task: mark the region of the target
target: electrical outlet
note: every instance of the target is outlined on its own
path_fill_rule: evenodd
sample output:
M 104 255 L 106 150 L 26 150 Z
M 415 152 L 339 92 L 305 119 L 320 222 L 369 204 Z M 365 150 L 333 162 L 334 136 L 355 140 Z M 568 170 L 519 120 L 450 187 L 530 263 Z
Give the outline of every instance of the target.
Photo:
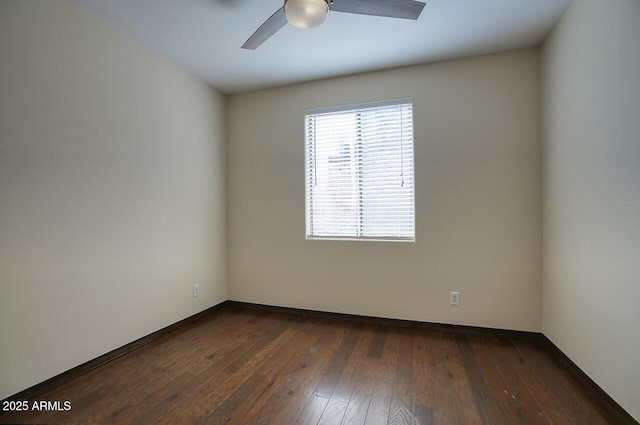
M 197 297 L 199 294 L 199 284 L 194 284 L 193 287 L 193 297 Z
M 458 292 L 450 292 L 450 305 L 459 305 L 460 297 L 460 293 Z

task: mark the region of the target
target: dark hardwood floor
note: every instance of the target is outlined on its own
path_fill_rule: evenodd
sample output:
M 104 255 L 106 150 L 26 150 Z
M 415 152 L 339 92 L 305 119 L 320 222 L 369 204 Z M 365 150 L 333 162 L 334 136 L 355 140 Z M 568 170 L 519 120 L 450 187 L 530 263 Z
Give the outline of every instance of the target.
M 384 326 L 233 308 L 224 308 L 219 311 L 92 371 L 40 397 L 36 400 L 71 402 L 71 411 L 35 411 L 0 414 L 0 423 L 81 424 L 353 424 L 550 425 L 615 424 L 585 390 L 531 341 Z

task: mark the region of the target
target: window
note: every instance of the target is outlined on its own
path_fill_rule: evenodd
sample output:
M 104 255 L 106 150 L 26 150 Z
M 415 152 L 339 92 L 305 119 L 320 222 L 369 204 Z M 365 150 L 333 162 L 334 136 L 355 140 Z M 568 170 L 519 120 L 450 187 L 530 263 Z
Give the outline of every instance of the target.
M 308 239 L 335 238 L 353 239 L 414 240 L 414 194 L 413 127 L 412 99 L 397 100 L 305 111 L 306 233 Z

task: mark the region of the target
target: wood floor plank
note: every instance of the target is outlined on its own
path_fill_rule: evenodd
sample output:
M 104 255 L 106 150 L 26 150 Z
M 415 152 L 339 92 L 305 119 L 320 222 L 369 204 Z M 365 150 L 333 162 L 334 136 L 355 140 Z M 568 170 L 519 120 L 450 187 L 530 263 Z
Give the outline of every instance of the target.
M 526 342 L 518 342 L 517 347 L 519 351 L 529 362 L 535 370 L 537 375 L 545 382 L 550 394 L 558 403 L 567 417 L 576 424 L 586 424 L 603 425 L 609 423 L 616 423 L 605 418 L 599 410 L 596 403 L 585 402 L 591 397 L 572 379 L 567 372 L 561 369 L 539 349 Z
M 322 318 L 299 315 L 287 310 L 275 312 L 229 307 L 204 317 L 129 354 L 108 363 L 40 396 L 39 400 L 70 400 L 73 408 L 69 411 L 0 412 L 0 423 L 21 424 L 183 424 L 276 425 L 302 424 L 431 425 L 616 425 L 616 420 L 569 373 L 556 363 L 535 342 L 450 332 L 441 329 L 433 331 L 355 321 L 335 321 L 333 316 Z
M 369 348 L 368 355 L 370 357 L 377 358 L 381 358 L 384 348 L 388 334 L 388 327 L 382 327 L 380 326 L 375 329 L 374 337 Z
M 285 396 L 278 394 L 272 393 L 261 406 L 261 408 L 252 415 L 246 415 L 240 424 L 245 424 L 250 423 L 256 425 L 266 425 L 284 423 L 275 419 L 279 413 L 286 409 L 291 403 L 290 397 Z M 257 419 L 251 419 L 252 416 Z M 286 423 L 293 423 L 291 422 L 283 422 Z
M 438 385 L 438 370 L 444 367 L 443 359 L 436 358 L 433 351 L 433 347 L 430 340 L 427 336 L 426 332 L 415 333 L 413 340 L 413 346 L 412 389 L 412 396 L 411 411 L 413 412 L 423 407 L 414 409 L 414 406 L 438 406 L 439 399 L 436 393 L 444 388 Z
M 348 401 L 344 399 L 338 398 L 337 399 L 331 398 L 328 402 L 317 425 L 332 425 L 341 424 L 345 414 L 348 403 Z
M 435 424 L 433 416 L 433 409 L 429 406 L 425 406 L 417 404 L 413 404 L 412 409 L 413 425 L 433 425 Z
M 399 333 L 400 340 L 399 351 L 396 368 L 395 377 L 392 389 L 392 396 L 389 412 L 388 425 L 412 425 L 412 384 L 413 362 L 413 343 L 414 331 L 401 329 Z
M 378 368 L 381 360 L 375 358 L 362 359 L 361 364 L 356 373 L 356 382 L 347 407 L 342 423 L 344 425 L 361 425 L 365 423 L 373 392 Z
M 196 398 L 200 390 L 204 393 L 208 392 L 219 382 L 224 382 L 229 378 L 229 374 L 216 368 L 212 368 L 204 373 L 199 374 L 191 381 L 178 388 L 173 388 L 156 399 L 157 403 L 152 408 L 140 412 L 135 416 L 128 423 L 134 424 L 159 423 L 168 415 L 177 415 L 181 408 L 183 408 Z
M 212 360 L 212 364 L 207 369 L 196 375 L 194 379 L 183 387 L 177 389 L 151 409 L 149 413 L 144 413 L 134 418 L 131 423 L 157 422 L 178 406 L 184 405 L 196 397 L 201 394 L 207 394 L 215 390 L 216 386 L 221 384 L 230 378 L 230 374 L 224 370 L 228 364 L 235 360 L 239 355 L 252 348 L 252 345 L 236 343 L 229 343 L 227 349 L 224 350 L 224 355 L 219 355 Z M 269 320 L 265 319 L 246 327 L 244 331 L 231 327 L 230 331 L 237 335 L 239 334 L 254 338 L 262 332 L 268 333 L 280 328 L 282 321 Z
M 502 418 L 505 425 L 527 425 L 528 423 L 522 413 L 518 408 L 516 401 L 511 395 L 498 367 L 495 363 L 491 353 L 492 345 L 484 341 L 482 337 L 478 336 L 468 336 L 478 363 L 481 368 Z
M 422 350 L 423 355 L 427 356 L 429 362 L 424 366 L 432 368 L 430 378 L 431 382 L 432 400 L 428 405 L 432 407 L 434 422 L 439 424 L 454 425 L 464 423 L 465 416 L 460 408 L 460 402 L 452 389 L 455 384 L 455 376 L 450 369 L 447 359 L 450 354 L 446 346 L 446 338 L 442 332 L 423 332 L 415 337 L 420 340 L 424 339 L 424 345 L 425 349 Z
M 256 388 L 266 380 L 266 376 L 254 373 L 235 390 L 225 401 L 200 423 L 203 425 L 224 425 L 229 421 L 233 412 L 237 410 L 238 406 L 243 403 Z
M 353 350 L 360 336 L 361 330 L 361 326 L 354 326 L 346 337 L 342 342 L 336 353 L 332 362 L 315 389 L 314 394 L 324 397 L 330 398 L 346 367 Z
M 312 332 L 318 325 L 306 323 L 301 323 L 296 334 L 291 337 L 295 344 L 288 344 L 282 347 L 266 362 L 258 370 L 268 378 L 254 393 L 247 397 L 229 417 L 228 425 L 247 423 L 257 424 L 268 423 L 268 419 L 275 414 L 274 406 L 268 402 L 270 398 L 275 392 L 279 386 L 283 384 L 287 376 L 292 372 L 299 361 L 318 340 L 322 337 L 322 333 Z
M 282 333 L 288 325 L 285 321 L 281 325 L 260 337 L 252 343 L 250 349 L 246 350 L 239 355 L 229 364 L 225 367 L 225 371 L 229 373 L 234 373 L 247 363 L 248 360 L 252 358 L 255 354 L 263 349 L 272 342 L 273 339 Z
M 528 388 L 531 394 L 538 403 L 544 415 L 548 418 L 549 422 L 555 425 L 576 425 L 565 414 L 562 407 L 552 395 L 546 385 L 535 372 L 528 359 L 520 353 L 512 340 L 502 341 L 505 347 L 504 354 L 512 366 L 517 372 L 524 385 Z
M 471 384 L 473 394 L 477 410 L 482 419 L 482 423 L 486 425 L 508 425 L 503 420 L 495 400 L 472 348 L 467 335 L 457 334 L 456 341 L 464 370 Z
M 368 325 L 363 327 L 359 338 L 333 391 L 326 409 L 321 418 L 319 424 L 328 424 L 343 423 L 344 419 L 351 421 L 354 418 L 346 417 L 347 409 L 353 397 L 353 405 L 357 405 L 356 409 L 362 409 L 361 405 L 366 403 L 366 405 L 362 419 L 363 424 L 366 416 L 366 410 L 373 387 L 370 366 L 366 361 L 369 348 L 374 336 L 374 327 Z M 356 393 L 355 389 L 360 382 L 363 386 L 362 393 Z M 369 399 L 367 399 L 367 391 L 370 387 L 368 394 Z
M 355 386 L 360 379 L 360 373 L 368 369 L 369 364 L 365 362 L 370 344 L 373 340 L 374 332 L 374 327 L 370 326 L 363 326 L 360 336 L 344 369 L 339 381 L 331 395 L 331 399 L 339 399 L 349 401 L 353 393 Z
M 317 425 L 328 404 L 329 400 L 327 397 L 320 396 L 316 395 L 312 395 L 305 405 L 300 415 L 295 419 L 294 425 Z
M 318 338 L 311 348 L 298 361 L 282 383 L 278 387 L 274 393 L 291 397 L 309 387 L 309 378 L 319 372 L 324 373 L 335 356 L 340 344 L 352 328 L 352 326 L 343 324 L 327 323 L 320 322 L 314 333 Z
M 506 385 L 511 396 L 516 402 L 520 411 L 523 415 L 529 425 L 551 425 L 550 421 L 544 414 L 541 408 L 530 392 L 509 360 L 509 351 L 505 344 L 509 344 L 509 340 L 485 337 L 484 340 L 490 343 L 492 347 L 492 354 Z
M 284 401 L 286 405 L 275 415 L 269 418 L 269 424 L 292 424 L 302 413 L 320 380 L 330 364 L 342 341 L 351 329 L 352 325 L 338 324 L 333 323 L 323 326 L 324 333 L 317 342 L 298 363 L 294 369 L 278 387 L 275 392 L 276 400 L 271 400 L 266 404 Z
M 190 409 L 186 412 L 180 408 L 180 404 L 155 422 L 159 425 L 165 424 L 180 423 L 184 424 L 199 423 L 210 414 L 223 402 L 247 379 L 283 344 L 288 343 L 295 331 L 287 327 L 284 322 L 281 326 L 277 327 L 277 333 L 272 332 L 268 333 L 274 338 L 264 346 L 262 337 L 259 344 L 252 344 L 249 350 L 253 356 L 249 358 L 243 357 L 245 363 L 236 370 L 237 363 L 233 368 L 226 368 L 198 388 L 191 388 L 184 396 L 190 399 Z
M 133 418 L 146 416 L 155 406 L 161 403 L 177 390 L 187 384 L 193 381 L 194 377 L 192 374 L 186 373 L 177 377 L 161 388 L 149 394 L 139 402 L 135 404 L 128 403 L 121 408 L 112 412 L 103 420 L 99 417 L 95 418 L 97 423 L 107 423 L 115 425 L 126 424 L 133 422 Z
M 240 404 L 244 402 L 257 387 L 265 381 L 266 376 L 259 374 L 253 374 L 245 381 L 220 405 L 208 416 L 200 423 L 203 425 L 223 425 L 230 421 L 231 416 L 237 409 Z
M 154 422 L 158 421 L 171 411 L 187 404 L 192 397 L 194 393 L 207 393 L 215 388 L 215 386 L 229 379 L 230 375 L 217 365 L 213 365 L 206 370 L 197 375 L 190 381 L 178 388 L 172 389 L 165 397 L 160 399 L 152 408 L 145 412 L 141 412 L 131 420 L 131 423 L 145 423 L 145 421 Z
M 386 425 L 389 419 L 390 406 L 393 393 L 393 386 L 396 376 L 397 367 L 400 344 L 399 329 L 390 329 L 387 334 L 385 346 L 382 354 L 380 366 L 375 377 L 375 385 L 365 422 L 366 425 Z
M 472 387 L 464 370 L 463 362 L 455 340 L 455 336 L 451 332 L 442 333 L 443 348 L 447 373 L 450 378 L 451 385 L 447 386 L 449 392 L 454 399 L 458 414 L 463 424 L 470 425 L 481 425 L 483 421 L 478 411 L 473 394 Z

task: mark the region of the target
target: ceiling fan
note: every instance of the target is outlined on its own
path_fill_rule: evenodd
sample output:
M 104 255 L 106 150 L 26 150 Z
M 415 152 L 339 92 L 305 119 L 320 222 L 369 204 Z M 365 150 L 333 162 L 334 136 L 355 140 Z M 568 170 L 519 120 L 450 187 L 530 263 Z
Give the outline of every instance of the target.
M 242 46 L 243 49 L 255 49 L 288 23 L 300 28 L 312 28 L 323 23 L 329 10 L 338 12 L 396 18 L 417 20 L 426 3 L 410 0 L 285 0 L 284 5 L 262 24 Z

